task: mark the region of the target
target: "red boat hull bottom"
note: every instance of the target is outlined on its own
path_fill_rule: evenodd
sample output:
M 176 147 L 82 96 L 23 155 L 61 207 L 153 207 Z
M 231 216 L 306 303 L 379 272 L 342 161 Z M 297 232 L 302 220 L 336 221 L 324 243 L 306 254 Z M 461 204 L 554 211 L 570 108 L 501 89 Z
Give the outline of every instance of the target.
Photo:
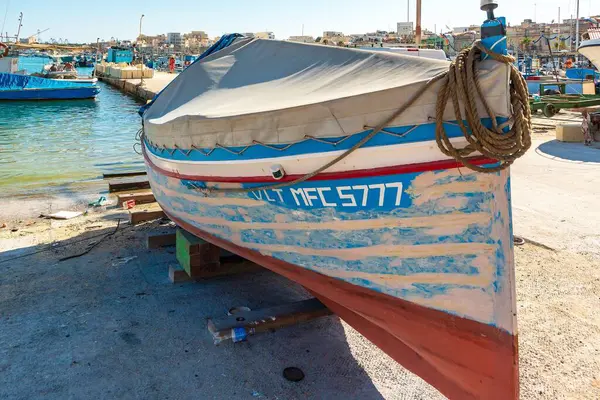
M 214 236 L 170 215 L 169 216 L 179 226 L 210 242 L 263 266 L 304 286 L 341 318 L 402 365 L 435 387 L 443 394 L 452 399 L 517 399 L 519 394 L 518 381 L 518 353 L 517 336 L 492 326 L 425 307 L 314 272 L 234 244 Z

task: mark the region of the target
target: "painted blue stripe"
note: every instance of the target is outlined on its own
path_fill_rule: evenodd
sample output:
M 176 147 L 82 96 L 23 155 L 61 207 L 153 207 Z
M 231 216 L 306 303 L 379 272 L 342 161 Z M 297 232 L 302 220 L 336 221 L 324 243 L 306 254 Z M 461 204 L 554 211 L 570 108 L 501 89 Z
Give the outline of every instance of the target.
M 147 148 L 152 154 L 165 159 L 177 161 L 219 161 L 250 160 L 300 155 L 315 153 L 322 153 L 349 149 L 373 131 L 367 130 L 356 134 L 324 139 L 320 139 L 331 143 L 324 143 L 311 139 L 296 143 L 284 150 L 287 144 L 265 146 L 257 144 L 246 147 L 227 147 L 227 150 L 222 148 L 193 150 L 188 154 L 189 149 L 160 149 L 152 146 L 146 141 Z M 394 136 L 381 131 L 368 142 L 362 146 L 363 148 L 419 142 L 435 140 L 435 122 L 417 126 L 413 131 L 403 137 Z M 445 126 L 448 137 L 452 138 L 464 136 L 459 126 L 453 123 L 446 123 Z M 404 126 L 402 127 L 390 127 L 384 129 L 395 134 L 404 134 L 414 126 Z M 486 126 L 491 128 L 491 120 L 488 118 L 481 121 Z M 345 138 L 348 138 L 339 144 L 334 144 Z M 241 153 L 243 154 L 235 154 L 231 152 Z

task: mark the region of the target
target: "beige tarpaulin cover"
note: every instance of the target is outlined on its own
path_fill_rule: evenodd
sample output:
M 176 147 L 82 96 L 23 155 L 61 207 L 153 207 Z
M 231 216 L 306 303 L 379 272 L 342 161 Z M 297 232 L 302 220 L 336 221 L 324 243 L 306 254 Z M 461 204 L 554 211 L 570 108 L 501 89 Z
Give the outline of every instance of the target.
M 204 148 L 211 148 L 218 144 L 225 146 L 237 146 L 251 144 L 254 139 L 266 143 L 288 143 L 300 140 L 306 135 L 321 137 L 343 136 L 364 131 L 366 127 L 375 126 L 399 108 L 408 98 L 421 89 L 430 78 L 447 70 L 450 62 L 391 53 L 281 41 L 256 39 L 244 39 L 190 66 L 169 85 L 144 114 L 145 133 L 150 141 L 159 146 L 189 148 L 193 145 Z M 479 73 L 483 89 L 492 108 L 500 116 L 509 116 L 508 82 L 509 76 L 508 66 L 494 61 L 486 61 L 480 65 Z M 393 122 L 392 127 L 432 122 L 439 85 L 435 85 L 411 107 Z M 450 106 L 445 117 L 449 120 L 455 119 Z

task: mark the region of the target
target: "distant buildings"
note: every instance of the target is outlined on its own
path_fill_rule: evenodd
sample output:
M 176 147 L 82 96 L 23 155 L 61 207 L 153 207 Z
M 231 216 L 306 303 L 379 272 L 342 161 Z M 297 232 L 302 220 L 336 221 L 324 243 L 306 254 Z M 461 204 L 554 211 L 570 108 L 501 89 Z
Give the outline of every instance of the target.
M 315 41 L 315 39 L 311 36 L 290 36 L 288 39 L 289 41 L 305 43 L 314 43 Z
M 334 31 L 324 31 L 322 37 L 325 38 L 330 38 L 344 36 L 342 32 Z
M 201 48 L 206 48 L 211 46 L 213 42 L 209 37 L 204 31 L 194 31 L 183 35 L 183 46 L 187 49 L 194 52 L 199 52 Z
M 180 33 L 178 32 L 168 32 L 166 36 L 166 44 L 171 45 L 175 47 L 181 47 L 183 44 L 183 39 Z
M 397 25 L 397 30 L 396 32 L 398 36 L 404 37 L 413 36 L 413 22 L 398 22 Z
M 275 36 L 273 32 L 258 32 L 253 35 L 253 37 L 254 37 L 262 39 L 275 39 Z
M 520 24 L 507 27 L 507 47 L 514 52 L 531 52 L 549 54 L 551 49 L 554 52 L 572 52 L 576 51 L 575 46 L 576 19 L 565 19 L 560 23 L 538 23 L 534 22 L 530 19 L 526 19 Z M 596 25 L 594 19 L 599 20 L 600 16 L 596 16 L 591 19 L 584 18 L 580 18 L 579 23 L 579 27 L 580 36 Z

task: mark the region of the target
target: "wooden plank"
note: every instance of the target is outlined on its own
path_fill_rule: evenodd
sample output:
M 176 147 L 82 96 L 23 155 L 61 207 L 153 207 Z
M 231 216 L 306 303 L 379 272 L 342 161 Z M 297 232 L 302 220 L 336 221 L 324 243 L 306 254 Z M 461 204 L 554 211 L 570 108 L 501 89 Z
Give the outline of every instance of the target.
M 191 269 L 192 274 L 191 278 L 198 281 L 224 276 L 229 276 L 247 272 L 254 272 L 263 270 L 263 267 L 253 262 L 242 259 L 242 261 L 232 262 L 226 261 L 227 259 L 222 258 L 219 264 L 215 263 L 206 264 L 200 267 L 194 265 Z
M 145 192 L 133 193 L 119 193 L 117 196 L 117 201 L 119 206 L 124 202 L 130 200 L 134 200 L 136 204 L 145 204 L 152 203 L 156 201 L 154 194 L 150 191 L 143 191 Z
M 146 175 L 146 171 L 134 171 L 132 172 L 109 173 L 103 173 L 103 179 L 111 179 L 115 178 L 128 177 Z
M 234 341 L 239 341 L 248 336 L 253 334 L 296 324 L 332 314 L 331 311 L 316 298 L 305 300 L 267 308 L 248 311 L 239 312 L 233 315 L 216 318 L 208 319 L 208 330 L 213 336 L 216 342 L 232 338 L 232 333 L 235 329 L 235 336 Z
M 171 265 L 169 267 L 169 278 L 172 283 L 176 283 L 187 282 L 191 281 L 193 279 L 187 274 L 188 273 L 179 266 L 175 266 Z
M 176 232 L 163 233 L 153 233 L 147 235 L 147 249 L 155 249 L 163 247 L 172 246 L 176 245 Z
M 160 209 L 158 210 L 149 210 L 131 211 L 129 215 L 131 225 L 136 225 L 143 222 L 159 219 L 166 217 L 166 214 Z
M 150 185 L 147 179 L 145 177 L 144 179 L 118 180 L 108 182 L 109 192 L 113 193 L 114 192 L 125 191 L 133 189 L 149 189 Z

